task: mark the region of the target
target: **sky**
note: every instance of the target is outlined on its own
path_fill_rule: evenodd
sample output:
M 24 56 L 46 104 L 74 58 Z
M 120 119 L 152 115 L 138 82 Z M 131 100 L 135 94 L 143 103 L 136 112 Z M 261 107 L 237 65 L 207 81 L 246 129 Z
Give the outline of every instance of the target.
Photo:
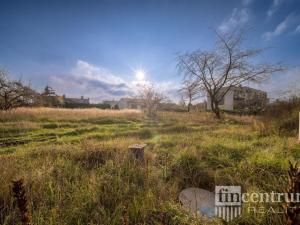
M 38 90 L 42 90 L 48 84 L 59 93 L 74 97 L 87 96 L 94 102 L 136 95 L 136 87 L 141 84 L 152 84 L 160 90 L 165 92 L 174 100 L 178 99 L 177 91 L 180 87 L 182 77 L 176 67 L 176 55 L 180 52 L 187 52 L 199 49 L 208 50 L 214 46 L 214 30 L 229 31 L 238 27 L 245 27 L 250 28 L 244 46 L 268 48 L 259 60 L 274 63 L 282 62 L 289 70 L 274 75 L 258 88 L 268 91 L 270 98 L 276 98 L 286 91 L 300 89 L 300 0 L 152 0 L 96 0 L 0 0 L 0 67 L 8 71 L 13 78 L 21 78 L 25 81 L 30 81 L 31 85 Z

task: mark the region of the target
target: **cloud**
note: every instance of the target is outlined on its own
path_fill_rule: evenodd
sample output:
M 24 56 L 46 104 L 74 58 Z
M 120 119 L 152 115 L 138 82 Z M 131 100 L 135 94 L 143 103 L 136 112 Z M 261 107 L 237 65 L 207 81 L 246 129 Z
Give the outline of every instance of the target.
M 247 6 L 251 4 L 251 3 L 255 1 L 253 0 L 242 0 L 242 5 Z
M 89 63 L 85 61 L 78 60 L 74 66 L 70 69 L 70 73 L 68 75 L 54 76 L 50 76 L 50 85 L 60 94 L 66 94 L 67 96 L 74 97 L 84 96 L 90 98 L 92 102 L 100 102 L 104 100 L 117 99 L 124 97 L 132 97 L 138 94 L 138 90 L 141 86 L 153 84 L 157 88 L 167 94 L 170 94 L 171 99 L 175 98 L 174 91 L 179 89 L 178 85 L 173 82 L 152 82 L 145 80 L 138 80 L 126 81 L 122 79 L 120 75 L 116 75 L 106 68 L 100 66 L 96 66 Z
M 244 8 L 239 10 L 240 9 L 234 8 L 230 17 L 230 18 L 222 22 L 220 26 L 219 25 L 219 30 L 223 32 L 227 32 L 240 26 L 243 25 L 248 22 L 250 18 L 248 10 Z
M 132 83 L 133 87 L 137 90 L 138 93 L 138 89 L 143 87 L 144 86 L 154 86 L 156 90 L 163 93 L 168 96 L 171 100 L 176 102 L 180 100 L 180 95 L 179 91 L 181 87 L 180 86 L 180 82 L 171 81 L 153 82 L 147 81 L 143 80 L 145 81 L 133 81 Z
M 98 102 L 101 100 L 107 99 L 118 98 L 124 96 L 130 96 L 134 94 L 130 85 L 119 76 L 114 74 L 106 68 L 100 67 L 95 66 L 87 62 L 80 60 L 78 60 L 75 65 L 70 71 L 70 75 L 58 76 L 50 76 L 50 84 L 57 92 L 61 94 L 65 94 L 68 96 L 77 97 L 83 95 L 91 98 L 91 102 Z
M 285 97 L 289 95 L 294 95 L 292 94 L 300 93 L 300 67 L 296 67 L 292 69 L 291 69 L 284 73 L 279 74 L 275 74 L 265 83 L 261 85 L 261 88 L 267 91 L 270 98 L 272 99 Z
M 267 10 L 267 14 L 270 18 L 278 9 L 285 1 L 286 0 L 273 0 L 272 4 L 268 11 Z
M 296 27 L 295 31 L 296 33 L 300 33 L 300 24 Z
M 292 26 L 295 21 L 294 15 L 292 14 L 291 14 L 287 16 L 282 22 L 278 24 L 274 31 L 270 31 L 266 32 L 263 34 L 263 38 L 266 40 L 269 40 L 276 36 L 278 36 L 284 33 Z

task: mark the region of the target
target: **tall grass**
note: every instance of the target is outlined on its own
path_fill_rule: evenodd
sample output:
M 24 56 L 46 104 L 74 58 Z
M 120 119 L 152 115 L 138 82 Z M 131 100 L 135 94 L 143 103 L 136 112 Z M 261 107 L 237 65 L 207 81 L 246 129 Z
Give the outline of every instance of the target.
M 28 203 L 29 212 L 35 225 L 72 225 L 76 224 L 127 225 L 142 224 L 146 225 L 223 224 L 219 219 L 211 220 L 190 217 L 181 207 L 177 197 L 183 188 L 194 186 L 213 191 L 214 185 L 241 185 L 244 191 L 276 191 L 284 188 L 288 160 L 296 161 L 300 159 L 300 148 L 294 136 L 283 136 L 274 133 L 263 135 L 256 129 L 253 117 L 226 116 L 223 121 L 218 121 L 209 113 L 184 113 L 162 112 L 153 120 L 148 119 L 139 111 L 118 111 L 91 109 L 54 109 L 42 108 L 38 109 L 23 108 L 8 112 L 0 112 L 0 140 L 3 144 L 0 150 L 0 224 L 11 225 L 20 223 L 11 192 L 11 181 L 23 179 Z M 281 215 L 259 215 L 246 213 L 230 224 L 270 225 L 283 224 Z M 145 165 L 138 165 L 128 157 L 128 146 L 135 143 L 144 143 L 148 144 L 145 150 Z
M 279 100 L 269 105 L 266 110 L 262 117 L 263 127 L 264 131 L 274 133 L 278 133 L 284 135 L 296 135 L 298 130 L 299 122 L 300 102 L 300 98 L 298 97 L 290 97 L 290 98 L 283 100 Z
M 132 109 L 118 110 L 99 109 L 95 108 L 87 109 L 76 109 L 54 108 L 47 108 L 43 107 L 37 108 L 27 108 L 21 107 L 19 108 L 13 109 L 9 111 L 0 111 L 0 120 L 3 121 L 29 120 L 49 119 L 52 120 L 64 120 L 68 119 L 73 120 L 78 120 L 88 118 L 90 119 L 95 118 L 101 118 L 105 117 L 116 118 L 135 118 L 141 116 L 141 111 Z

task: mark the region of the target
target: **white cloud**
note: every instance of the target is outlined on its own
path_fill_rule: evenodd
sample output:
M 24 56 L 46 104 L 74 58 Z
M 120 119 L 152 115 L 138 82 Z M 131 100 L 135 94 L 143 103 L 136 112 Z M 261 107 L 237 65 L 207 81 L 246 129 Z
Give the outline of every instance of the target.
M 133 75 L 134 80 L 126 81 L 120 77 L 122 76 L 113 73 L 109 70 L 105 68 L 100 66 L 96 66 L 85 61 L 78 60 L 71 70 L 70 69 L 70 74 L 61 76 L 50 76 L 50 85 L 60 94 L 65 94 L 72 97 L 85 96 L 90 98 L 92 102 L 99 102 L 103 100 L 116 99 L 123 97 L 131 97 L 137 94 L 138 90 L 141 86 L 153 84 L 157 88 L 165 93 L 170 95 L 171 99 L 175 99 L 176 96 L 174 95 L 175 91 L 179 89 L 178 85 L 174 82 L 151 82 L 147 80 L 137 80 L 135 76 Z
M 79 59 L 70 71 L 70 74 L 61 76 L 54 76 L 50 77 L 50 85 L 60 94 L 65 94 L 68 96 L 77 97 L 83 95 L 87 97 L 90 97 L 92 102 L 98 102 L 102 100 L 107 99 L 118 98 L 124 96 L 130 96 L 134 94 L 129 84 L 125 81 L 119 76 L 114 74 L 106 68 L 93 65 L 87 62 L 80 60 Z
M 266 32 L 263 34 L 263 38 L 266 40 L 269 40 L 276 36 L 278 36 L 286 32 L 294 22 L 295 21 L 294 18 L 293 14 L 291 14 L 287 16 L 282 22 L 278 24 L 274 31 L 270 31 Z
M 103 82 L 109 84 L 116 85 L 121 83 L 125 83 L 125 81 L 118 76 L 115 75 L 107 69 L 102 67 L 98 67 L 91 64 L 87 62 L 80 60 L 78 60 L 75 66 L 71 71 L 72 75 L 73 75 L 78 78 L 82 78 L 82 77 L 86 78 L 90 80 L 95 80 Z
M 269 10 L 268 9 L 267 14 L 270 18 L 278 9 L 286 0 L 273 0 L 272 4 Z
M 295 31 L 296 33 L 300 33 L 300 24 L 296 27 Z
M 274 75 L 265 83 L 261 85 L 261 88 L 267 91 L 270 98 L 280 98 L 297 93 L 299 94 L 300 92 L 300 67 L 296 67 L 294 68 L 289 70 L 283 73 Z
M 240 9 L 234 8 L 236 9 L 233 9 L 232 13 L 229 19 L 223 21 L 219 27 L 219 30 L 223 32 L 227 32 L 240 26 L 243 25 L 248 22 L 250 18 L 248 10 L 244 8 L 239 10 Z
M 242 4 L 245 6 L 249 5 L 253 2 L 255 1 L 253 0 L 242 0 Z

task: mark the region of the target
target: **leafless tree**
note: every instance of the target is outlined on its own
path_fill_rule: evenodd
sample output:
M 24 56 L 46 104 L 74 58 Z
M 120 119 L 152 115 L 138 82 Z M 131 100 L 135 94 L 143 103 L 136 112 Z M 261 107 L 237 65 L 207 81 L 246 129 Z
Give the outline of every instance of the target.
M 37 94 L 36 93 L 30 86 L 25 84 L 20 80 L 10 80 L 8 76 L 8 73 L 4 70 L 0 70 L 0 109 L 5 110 L 9 110 L 13 108 L 21 106 L 25 106 L 33 104 Z
M 192 105 L 193 100 L 194 100 L 198 97 L 199 97 L 200 92 L 198 84 L 198 82 L 193 80 L 187 79 L 188 80 L 184 80 L 183 84 L 181 89 L 179 90 L 182 94 L 183 99 L 188 101 L 187 108 L 187 110 L 189 113 Z
M 178 57 L 178 69 L 183 72 L 185 79 L 197 80 L 198 88 L 208 95 L 209 100 L 208 103 L 218 119 L 221 117 L 219 105 L 224 97 L 233 86 L 241 85 L 247 81 L 250 82 L 261 82 L 268 76 L 275 72 L 282 70 L 282 66 L 264 63 L 254 63 L 253 59 L 262 53 L 265 49 L 253 49 L 255 48 L 246 49 L 242 47 L 245 31 L 237 30 L 225 34 L 216 32 L 216 43 L 214 48 L 209 51 L 202 51 L 200 50 L 184 54 L 180 54 Z
M 177 104 L 181 107 L 184 108 L 186 108 L 187 104 L 186 106 L 186 100 L 183 94 L 181 94 L 180 99 Z
M 142 102 L 143 108 L 146 112 L 148 116 L 155 116 L 161 104 L 167 100 L 167 97 L 161 92 L 155 89 L 153 85 L 149 85 L 151 86 L 145 86 L 141 87 L 139 91 L 138 100 Z

